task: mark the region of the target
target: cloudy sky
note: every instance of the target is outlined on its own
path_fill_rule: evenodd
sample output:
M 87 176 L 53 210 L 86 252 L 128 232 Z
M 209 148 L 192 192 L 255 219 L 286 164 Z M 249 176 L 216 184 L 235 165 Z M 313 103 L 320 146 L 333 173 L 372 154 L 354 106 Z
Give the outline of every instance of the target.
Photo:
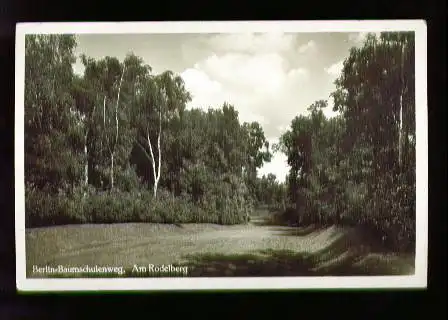
M 132 52 L 141 57 L 153 68 L 153 72 L 158 73 L 168 69 L 182 76 L 188 90 L 192 93 L 193 99 L 189 106 L 198 108 L 219 107 L 225 101 L 231 103 L 238 110 L 241 121 L 257 121 L 261 124 L 270 143 L 274 143 L 296 115 L 306 113 L 307 107 L 315 101 L 321 99 L 327 100 L 334 89 L 334 80 L 340 74 L 343 60 L 348 56 L 349 48 L 360 44 L 366 34 L 345 33 L 224 34 L 146 34 L 120 35 L 106 34 L 86 34 L 78 35 L 78 43 L 77 54 L 83 53 L 94 58 L 101 58 L 108 55 L 123 59 L 128 52 Z M 275 154 L 273 160 L 259 171 L 259 175 L 271 172 L 277 175 L 278 180 L 283 181 L 288 171 L 285 155 Z M 74 66 L 75 72 L 82 73 L 83 67 L 79 60 Z M 328 109 L 327 116 L 333 116 L 332 112 Z

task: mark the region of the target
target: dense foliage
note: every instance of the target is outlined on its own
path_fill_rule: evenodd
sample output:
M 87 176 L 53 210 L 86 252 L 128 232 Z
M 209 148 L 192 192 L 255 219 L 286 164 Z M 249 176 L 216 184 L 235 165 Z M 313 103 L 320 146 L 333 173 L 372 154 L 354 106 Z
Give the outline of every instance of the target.
M 142 59 L 130 53 L 122 62 L 112 56 L 97 60 L 81 55 L 85 70 L 82 76 L 75 75 L 72 68 L 76 38 L 71 35 L 31 35 L 26 38 L 25 112 L 26 116 L 25 140 L 26 150 L 26 226 L 92 222 L 205 222 L 225 224 L 241 223 L 247 220 L 254 203 L 254 198 L 248 186 L 256 185 L 256 172 L 270 156 L 263 130 L 258 123 L 241 123 L 234 107 L 226 103 L 220 107 L 204 111 L 200 109 L 186 110 L 186 104 L 192 99 L 184 86 L 182 78 L 169 71 L 152 75 L 151 67 L 144 64 Z
M 191 97 L 181 77 L 170 71 L 157 74 L 137 56 L 129 53 L 122 62 L 112 56 L 97 60 L 82 55 L 85 71 L 82 76 L 75 75 L 72 68 L 76 38 L 71 35 L 31 35 L 26 38 L 25 117 L 26 226 L 74 223 L 153 222 L 177 223 L 198 222 L 233 224 L 245 222 L 255 206 L 264 204 L 283 212 L 281 219 L 300 224 L 338 224 L 363 226 L 397 249 L 413 248 L 415 237 L 415 116 L 414 41 L 412 33 L 400 32 L 369 36 L 362 47 L 351 49 L 333 93 L 334 109 L 340 115 L 326 119 L 322 110 L 328 107 L 326 101 L 317 101 L 308 108 L 308 114 L 295 117 L 274 148 L 286 154 L 290 171 L 285 183 L 279 183 L 273 174 L 257 178 L 257 170 L 272 157 L 260 123 L 241 123 L 234 107 L 226 103 L 207 110 L 185 108 Z
M 340 112 L 339 116 L 327 120 L 321 110 L 327 106 L 326 101 L 318 101 L 309 108 L 309 115 L 296 117 L 291 123 L 290 129 L 283 134 L 277 147 L 286 154 L 291 168 L 288 178 L 289 199 L 293 205 L 286 215 L 289 220 L 297 220 L 299 224 L 317 223 L 322 224 L 338 224 L 363 226 L 375 234 L 391 247 L 402 249 L 414 249 L 415 239 L 415 116 L 414 41 L 412 33 L 382 33 L 380 38 L 370 34 L 362 48 L 352 48 L 349 57 L 345 60 L 342 75 L 336 81 L 337 90 L 332 94 L 335 103 L 334 109 Z

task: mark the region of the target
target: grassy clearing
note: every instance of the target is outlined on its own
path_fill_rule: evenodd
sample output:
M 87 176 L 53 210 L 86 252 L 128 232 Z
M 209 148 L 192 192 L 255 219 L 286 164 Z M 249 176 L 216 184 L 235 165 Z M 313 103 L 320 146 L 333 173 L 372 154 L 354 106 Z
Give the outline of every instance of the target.
M 109 273 L 80 273 L 75 277 L 88 278 L 108 278 L 127 277 L 131 278 L 148 277 L 254 277 L 291 276 L 364 276 L 397 275 L 409 275 L 413 274 L 412 262 L 410 258 L 404 259 L 393 255 L 361 254 L 351 251 L 340 253 L 331 252 L 331 249 L 325 249 L 320 252 L 314 253 L 303 252 L 299 253 L 288 250 L 264 250 L 248 254 L 220 254 L 210 253 L 188 256 L 189 262 L 175 265 L 176 268 L 188 267 L 188 272 L 151 272 L 147 270 L 138 273 L 131 268 L 126 268 L 123 274 Z M 55 278 L 71 278 L 74 276 L 67 274 L 58 274 Z
M 123 266 L 124 274 L 110 273 L 84 273 L 51 275 L 51 277 L 168 277 L 283 276 L 337 276 L 360 275 L 400 275 L 413 273 L 414 263 L 412 255 L 399 255 L 385 251 L 371 239 L 355 228 L 345 228 L 333 226 L 328 228 L 292 228 L 277 226 L 250 225 L 246 226 L 230 226 L 187 224 L 178 226 L 163 224 L 134 224 L 70 226 L 32 229 L 27 231 L 27 262 L 28 276 L 38 277 L 30 271 L 31 265 L 70 266 L 90 265 L 111 266 Z M 142 271 L 132 272 L 133 264 L 140 266 L 151 264 L 158 266 L 171 264 L 177 267 L 188 267 L 188 274 Z

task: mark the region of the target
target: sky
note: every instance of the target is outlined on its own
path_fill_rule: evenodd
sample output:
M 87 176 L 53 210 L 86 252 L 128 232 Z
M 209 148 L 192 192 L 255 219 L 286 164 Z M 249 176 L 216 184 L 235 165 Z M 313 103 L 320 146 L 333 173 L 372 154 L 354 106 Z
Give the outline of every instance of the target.
M 219 108 L 225 102 L 231 103 L 239 113 L 240 121 L 258 121 L 262 126 L 266 136 L 271 145 L 277 141 L 280 135 L 288 129 L 291 121 L 295 116 L 307 113 L 307 107 L 317 100 L 329 100 L 329 108 L 323 112 L 329 117 L 336 115 L 331 110 L 330 93 L 335 90 L 334 81 L 340 74 L 344 59 L 348 56 L 350 47 L 361 45 L 366 33 L 275 33 L 163 34 L 79 34 L 76 55 L 83 53 L 93 58 L 113 56 L 122 61 L 128 52 L 133 52 L 153 68 L 153 74 L 171 70 L 182 77 L 193 98 L 186 108 L 196 108 L 207 109 L 211 107 Z M 284 181 L 289 169 L 285 155 L 277 152 L 270 163 L 266 163 L 259 171 L 259 175 L 274 173 L 279 181 Z M 75 72 L 81 74 L 84 70 L 79 58 L 74 67 Z

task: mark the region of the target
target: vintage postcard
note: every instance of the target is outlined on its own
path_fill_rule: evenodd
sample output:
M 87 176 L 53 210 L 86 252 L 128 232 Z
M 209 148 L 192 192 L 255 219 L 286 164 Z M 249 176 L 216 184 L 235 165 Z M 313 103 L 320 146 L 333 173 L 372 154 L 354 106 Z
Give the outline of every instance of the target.
M 366 21 L 63 23 L 25 23 L 17 25 L 16 52 L 16 97 L 15 140 L 17 289 L 21 291 L 312 289 L 342 288 L 426 288 L 427 279 L 427 164 L 426 23 L 418 20 Z

